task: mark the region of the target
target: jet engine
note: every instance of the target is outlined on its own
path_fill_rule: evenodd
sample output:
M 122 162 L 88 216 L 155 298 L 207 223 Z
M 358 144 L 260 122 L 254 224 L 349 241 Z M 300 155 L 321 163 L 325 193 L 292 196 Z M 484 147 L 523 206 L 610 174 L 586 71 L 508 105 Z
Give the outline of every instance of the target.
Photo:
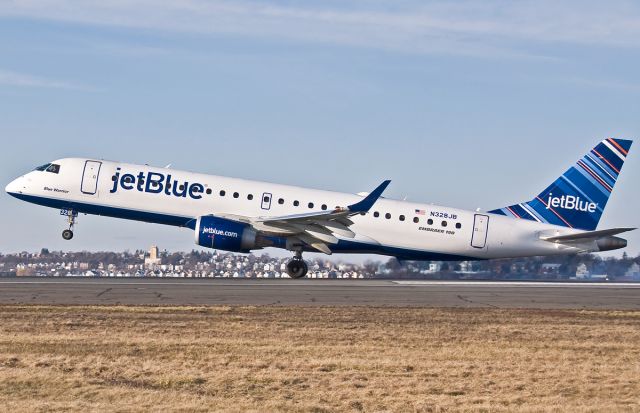
M 195 229 L 195 240 L 196 244 L 204 247 L 234 252 L 248 253 L 253 249 L 259 249 L 270 245 L 269 240 L 257 234 L 257 232 L 247 224 L 222 218 L 211 216 L 202 216 L 197 219 Z
M 600 238 L 596 240 L 598 251 L 607 251 L 619 249 L 627 247 L 627 240 L 619 237 L 611 236 Z

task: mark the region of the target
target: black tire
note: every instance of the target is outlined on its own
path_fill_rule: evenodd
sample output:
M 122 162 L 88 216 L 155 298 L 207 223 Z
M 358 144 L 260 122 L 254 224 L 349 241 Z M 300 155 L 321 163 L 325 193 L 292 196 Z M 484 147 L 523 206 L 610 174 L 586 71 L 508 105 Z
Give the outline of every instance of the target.
M 304 260 L 294 258 L 287 263 L 287 274 L 292 278 L 296 279 L 305 277 L 308 271 L 308 267 Z
M 68 229 L 62 232 L 62 235 L 63 239 L 67 240 L 71 240 L 73 237 L 73 231 L 72 231 Z

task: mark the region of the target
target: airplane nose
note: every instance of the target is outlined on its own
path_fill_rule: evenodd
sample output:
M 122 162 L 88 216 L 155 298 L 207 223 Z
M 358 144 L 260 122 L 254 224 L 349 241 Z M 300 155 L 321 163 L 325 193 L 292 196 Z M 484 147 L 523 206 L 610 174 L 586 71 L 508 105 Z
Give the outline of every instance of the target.
M 19 192 L 21 188 L 21 184 L 22 178 L 17 178 L 11 182 L 6 186 L 5 191 L 9 194 L 14 194 Z

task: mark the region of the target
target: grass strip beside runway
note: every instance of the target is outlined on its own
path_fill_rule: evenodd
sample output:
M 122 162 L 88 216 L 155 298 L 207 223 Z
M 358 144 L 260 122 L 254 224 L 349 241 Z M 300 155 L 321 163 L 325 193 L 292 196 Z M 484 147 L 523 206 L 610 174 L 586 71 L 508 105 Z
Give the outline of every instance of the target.
M 4 411 L 273 411 L 494 411 L 498 412 L 563 411 L 640 411 L 640 312 L 626 311 L 447 309 L 339 307 L 158 307 L 0 306 L 0 403 Z

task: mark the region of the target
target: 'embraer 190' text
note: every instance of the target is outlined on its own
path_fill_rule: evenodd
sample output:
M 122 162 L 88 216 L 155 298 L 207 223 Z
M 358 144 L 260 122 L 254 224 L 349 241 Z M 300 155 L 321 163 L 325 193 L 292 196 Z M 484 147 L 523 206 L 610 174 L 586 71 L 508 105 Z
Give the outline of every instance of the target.
M 558 197 L 553 197 L 551 193 L 549 196 L 548 201 L 545 209 L 549 209 L 553 207 L 557 208 L 568 209 L 578 211 L 588 212 L 592 213 L 596 211 L 598 205 L 595 203 L 582 200 L 579 196 L 565 195 Z
M 116 193 L 119 187 L 126 190 L 136 190 L 140 192 L 153 193 L 158 194 L 162 193 L 169 196 L 184 197 L 189 197 L 193 199 L 201 199 L 202 195 L 205 191 L 205 186 L 199 183 L 190 183 L 186 181 L 181 182 L 173 179 L 171 174 L 165 175 L 161 173 L 153 172 L 140 172 L 136 175 L 128 173 L 121 174 L 121 168 L 117 168 L 113 180 L 113 187 L 109 193 Z

